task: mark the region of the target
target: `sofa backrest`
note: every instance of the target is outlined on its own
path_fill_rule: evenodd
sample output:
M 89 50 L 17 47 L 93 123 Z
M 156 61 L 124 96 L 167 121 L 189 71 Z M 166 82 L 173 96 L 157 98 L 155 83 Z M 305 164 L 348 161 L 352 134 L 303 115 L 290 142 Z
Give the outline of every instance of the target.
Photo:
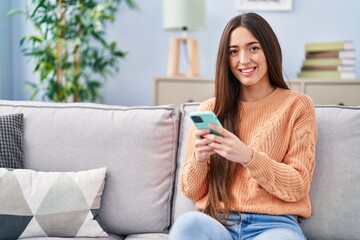
M 316 239 L 333 239 L 331 240 L 359 239 L 360 233 L 359 223 L 360 209 L 358 202 L 360 198 L 360 107 L 326 106 L 316 106 L 316 112 L 318 135 L 318 140 L 316 148 L 316 167 L 314 173 L 310 194 L 312 205 L 312 216 L 305 220 L 301 220 L 301 225 L 305 233 L 309 240 Z
M 316 106 L 318 136 L 318 140 L 316 148 L 316 166 L 312 182 L 310 194 L 312 205 L 312 217 L 305 219 L 300 219 L 300 223 L 305 234 L 309 240 L 336 239 L 343 240 L 347 239 L 351 240 L 355 239 L 359 239 L 360 233 L 359 222 L 360 210 L 358 202 L 360 198 L 360 107 L 326 106 Z M 181 117 L 178 160 L 178 175 L 183 162 L 187 141 L 187 132 L 191 123 L 189 119 L 189 114 L 197 109 L 198 103 L 186 103 L 181 106 Z M 194 204 L 183 196 L 181 192 L 176 187 L 175 195 L 174 220 L 183 212 L 194 210 Z
M 196 110 L 199 104 L 197 103 L 185 103 L 180 106 L 180 117 L 179 140 L 179 145 L 177 157 L 177 165 L 176 182 L 174 196 L 173 218 L 173 222 L 180 215 L 188 211 L 195 210 L 195 205 L 191 200 L 184 196 L 179 188 L 178 182 L 180 173 L 185 157 L 186 148 L 188 139 L 188 135 L 189 129 L 192 123 L 189 116 L 190 113 Z
M 101 216 L 109 232 L 114 234 L 125 235 L 133 233 L 160 232 L 167 232 L 171 222 L 171 213 L 175 174 L 179 119 L 179 112 L 175 106 L 143 107 L 127 107 L 82 103 L 72 103 L 66 104 L 18 101 L 0 101 L 0 115 L 15 113 L 24 113 L 24 167 L 35 170 L 48 171 L 76 171 L 103 167 L 107 167 L 107 173 L 104 193 L 101 203 Z

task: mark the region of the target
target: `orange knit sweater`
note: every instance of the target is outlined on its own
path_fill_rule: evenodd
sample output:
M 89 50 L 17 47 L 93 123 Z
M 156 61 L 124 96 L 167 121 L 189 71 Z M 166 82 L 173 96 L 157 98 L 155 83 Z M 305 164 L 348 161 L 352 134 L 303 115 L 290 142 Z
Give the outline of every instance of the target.
M 235 203 L 232 210 L 241 212 L 271 214 L 275 215 L 286 214 L 292 214 L 305 217 L 309 217 L 311 213 L 311 206 L 309 196 L 309 191 L 315 164 L 315 148 L 317 135 L 314 104 L 308 96 L 294 91 L 278 88 L 269 95 L 263 99 L 255 102 L 241 102 L 241 116 L 239 124 L 240 138 L 244 143 L 253 148 L 254 154 L 250 162 L 241 168 L 232 187 Z M 180 181 L 180 188 L 185 195 L 196 202 L 197 209 L 204 209 L 207 200 L 208 184 L 208 163 L 199 163 L 194 158 L 194 125 L 190 130 L 185 162 L 181 172 Z M 209 99 L 199 106 L 199 111 L 213 110 L 214 99 Z

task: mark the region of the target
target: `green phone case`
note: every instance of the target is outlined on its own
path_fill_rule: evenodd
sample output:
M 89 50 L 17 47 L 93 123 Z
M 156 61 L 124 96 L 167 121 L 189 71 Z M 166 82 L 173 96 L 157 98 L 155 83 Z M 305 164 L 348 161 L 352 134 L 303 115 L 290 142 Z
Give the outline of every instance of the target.
M 194 112 L 190 113 L 190 117 L 193 122 L 198 129 L 209 129 L 208 124 L 211 123 L 220 126 L 222 126 L 216 115 L 213 112 L 209 111 L 205 111 L 201 112 Z M 214 130 L 211 130 L 211 133 L 218 135 L 222 135 L 220 133 Z

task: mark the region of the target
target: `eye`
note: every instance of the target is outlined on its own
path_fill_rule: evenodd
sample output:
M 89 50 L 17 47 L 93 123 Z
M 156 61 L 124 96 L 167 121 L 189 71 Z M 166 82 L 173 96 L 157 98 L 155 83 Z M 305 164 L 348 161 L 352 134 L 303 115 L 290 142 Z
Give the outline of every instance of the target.
M 251 47 L 250 47 L 249 51 L 256 51 L 260 49 L 261 48 L 257 46 L 253 46 Z
M 229 55 L 232 56 L 233 56 L 237 55 L 238 51 L 239 50 L 232 49 L 230 50 L 229 51 Z

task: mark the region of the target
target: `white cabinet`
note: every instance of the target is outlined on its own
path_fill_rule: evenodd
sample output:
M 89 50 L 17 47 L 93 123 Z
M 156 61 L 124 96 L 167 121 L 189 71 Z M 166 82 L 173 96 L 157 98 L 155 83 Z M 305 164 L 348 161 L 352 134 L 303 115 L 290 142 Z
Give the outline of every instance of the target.
M 212 97 L 214 93 L 214 80 L 210 78 L 186 78 L 164 77 L 159 77 L 154 79 L 154 105 L 174 104 L 179 106 L 182 103 L 191 101 L 200 102 Z M 360 106 L 360 81 L 358 80 L 349 81 L 343 80 L 323 80 L 301 79 L 297 79 L 289 81 L 290 88 L 296 91 L 303 92 L 311 97 L 315 104 L 329 104 L 353 106 Z
M 171 78 L 168 77 L 164 78 L 154 78 L 154 105 L 174 104 L 179 106 L 181 103 L 188 102 L 200 102 L 207 99 L 211 98 L 214 94 L 214 79 L 192 78 Z
M 313 100 L 315 104 L 332 104 L 337 105 L 356 106 L 360 106 L 360 80 L 348 81 L 343 80 L 335 81 L 321 81 L 317 80 L 317 81 L 306 80 L 306 81 L 302 80 L 302 87 L 301 91 L 310 96 Z

